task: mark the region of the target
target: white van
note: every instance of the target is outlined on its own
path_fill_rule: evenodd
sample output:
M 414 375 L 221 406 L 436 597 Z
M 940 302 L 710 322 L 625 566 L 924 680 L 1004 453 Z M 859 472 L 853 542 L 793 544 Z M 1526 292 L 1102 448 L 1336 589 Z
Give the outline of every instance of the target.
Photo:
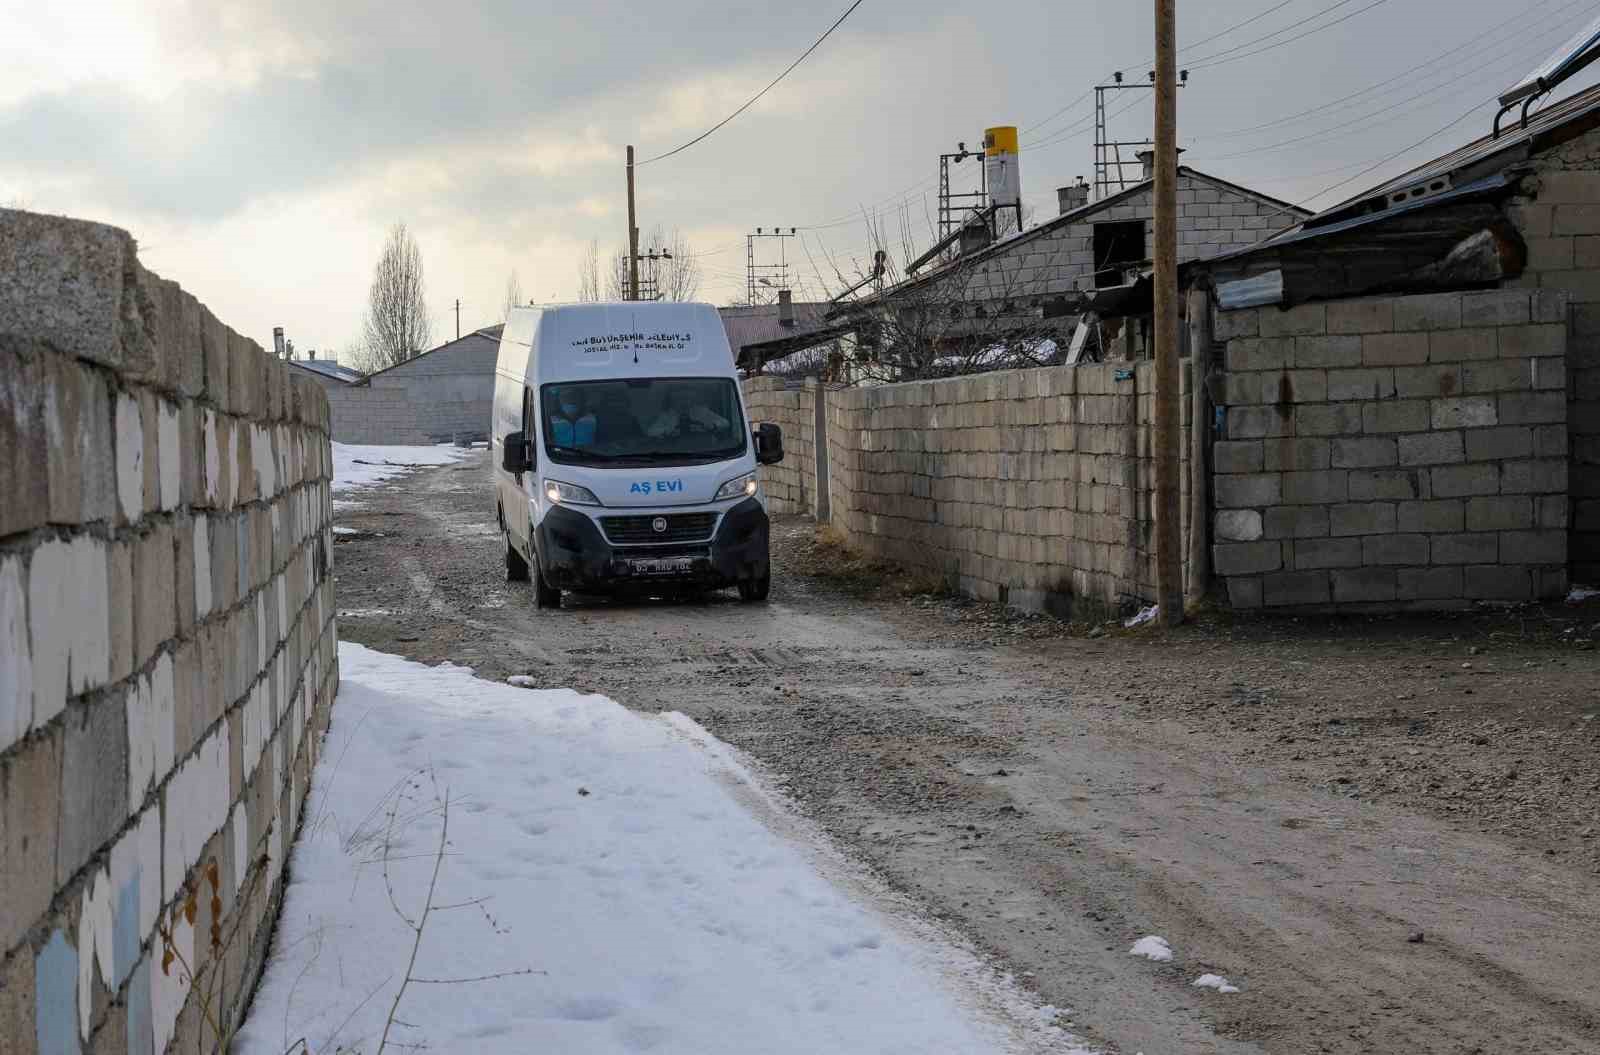
M 537 606 L 558 607 L 562 592 L 606 593 L 737 587 L 744 601 L 764 601 L 770 588 L 768 515 L 755 470 L 783 458 L 781 433 L 775 424 L 749 428 L 733 357 L 719 313 L 709 304 L 627 302 L 513 309 L 505 325 L 497 361 L 492 430 L 499 519 L 505 538 L 508 581 L 534 581 Z

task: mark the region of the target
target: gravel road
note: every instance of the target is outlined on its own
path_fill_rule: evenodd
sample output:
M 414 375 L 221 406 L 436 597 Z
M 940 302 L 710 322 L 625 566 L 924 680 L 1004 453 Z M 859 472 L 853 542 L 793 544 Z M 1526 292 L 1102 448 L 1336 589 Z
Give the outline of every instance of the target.
M 635 709 L 683 711 L 761 763 L 849 852 L 1009 966 L 1081 1036 L 1111 1052 L 1180 1055 L 1211 1053 L 1598 1053 L 1600 1043 L 1600 604 L 1422 619 L 1232 621 L 1220 616 L 1170 634 L 1072 626 L 945 598 L 904 596 L 892 581 L 854 580 L 805 520 L 776 525 L 772 602 L 747 607 L 726 596 L 693 603 L 572 603 L 557 612 L 536 612 L 527 585 L 506 584 L 485 454 L 419 472 L 341 502 L 335 560 L 341 637 L 426 662 L 453 661 L 492 679 L 530 673 L 543 684 L 599 691 Z M 1170 940 L 1173 962 L 1159 965 L 1126 954 L 1147 933 Z M 1226 995 L 1189 984 L 1207 971 L 1226 976 L 1243 991 Z

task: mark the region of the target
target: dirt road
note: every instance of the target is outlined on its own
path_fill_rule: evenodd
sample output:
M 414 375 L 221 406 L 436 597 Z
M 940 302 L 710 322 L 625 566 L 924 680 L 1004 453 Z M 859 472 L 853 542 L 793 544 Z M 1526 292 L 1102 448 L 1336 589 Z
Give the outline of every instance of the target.
M 1600 666 L 1598 606 L 1444 619 L 1210 623 L 1171 634 L 1093 631 L 958 602 L 840 586 L 837 553 L 819 550 L 808 522 L 783 522 L 775 532 L 775 586 L 770 604 L 581 603 L 539 613 L 526 587 L 506 585 L 484 454 L 360 494 L 361 507 L 337 509 L 336 567 L 341 637 L 427 662 L 454 661 L 493 679 L 518 674 L 603 693 L 639 710 L 681 710 L 766 766 L 806 810 L 873 869 L 1008 964 L 1047 1001 L 1071 1010 L 1062 1023 L 1107 1051 L 1156 1055 L 1215 1053 L 1600 1053 Z M 1174 961 L 1159 965 L 1126 954 L 1144 934 L 1168 938 Z M 1207 971 L 1224 975 L 1243 990 L 1226 995 L 1189 984 Z

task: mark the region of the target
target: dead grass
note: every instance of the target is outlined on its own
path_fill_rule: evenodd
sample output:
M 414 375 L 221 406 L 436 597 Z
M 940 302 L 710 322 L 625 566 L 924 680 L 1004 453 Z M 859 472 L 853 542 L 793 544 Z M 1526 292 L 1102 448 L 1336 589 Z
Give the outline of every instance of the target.
M 952 595 L 954 591 L 948 579 L 932 569 L 909 567 L 893 561 L 865 554 L 850 545 L 844 533 L 834 525 L 819 525 L 800 554 L 805 573 L 856 595 L 889 595 L 905 597 L 943 597 Z

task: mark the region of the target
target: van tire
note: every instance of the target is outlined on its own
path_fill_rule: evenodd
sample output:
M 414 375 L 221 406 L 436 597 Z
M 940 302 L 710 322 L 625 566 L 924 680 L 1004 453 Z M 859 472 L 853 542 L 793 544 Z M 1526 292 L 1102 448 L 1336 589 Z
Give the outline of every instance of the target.
M 536 570 L 533 577 L 535 596 L 535 607 L 539 609 L 560 609 L 562 593 L 560 589 L 547 585 L 542 574 Z
M 530 569 L 526 560 L 516 551 L 511 542 L 508 534 L 505 534 L 505 543 L 506 577 L 508 582 L 527 582 L 530 578 Z
M 768 598 L 770 592 L 771 580 L 770 573 L 759 578 L 741 581 L 738 585 L 739 594 L 742 602 L 747 603 L 765 602 Z

